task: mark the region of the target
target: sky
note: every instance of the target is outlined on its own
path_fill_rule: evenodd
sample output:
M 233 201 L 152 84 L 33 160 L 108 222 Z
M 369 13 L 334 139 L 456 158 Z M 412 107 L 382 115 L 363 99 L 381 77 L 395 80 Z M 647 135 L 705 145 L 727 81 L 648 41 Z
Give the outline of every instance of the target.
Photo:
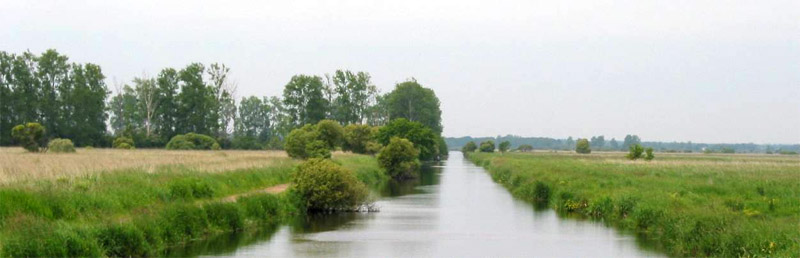
M 112 90 L 137 76 L 157 74 L 164 67 L 180 68 L 192 62 L 223 63 L 232 68 L 231 76 L 238 85 L 237 96 L 277 96 L 293 74 L 323 75 L 341 69 L 370 72 L 375 86 L 387 93 L 398 83 L 412 77 L 435 92 L 441 101 L 444 136 L 494 136 L 507 134 L 563 138 L 601 136 L 620 139 L 627 134 L 637 134 L 645 141 L 687 141 L 711 143 L 800 143 L 800 0 L 722 1 L 692 0 L 632 1 L 471 1 L 380 1 L 374 0 L 312 1 L 0 1 L 0 51 L 19 53 L 28 50 L 38 54 L 52 47 L 76 62 L 99 63 Z

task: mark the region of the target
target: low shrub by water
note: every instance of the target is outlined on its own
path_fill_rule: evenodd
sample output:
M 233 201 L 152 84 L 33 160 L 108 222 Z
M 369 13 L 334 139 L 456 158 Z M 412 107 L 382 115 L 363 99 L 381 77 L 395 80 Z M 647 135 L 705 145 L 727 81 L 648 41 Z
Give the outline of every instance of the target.
M 48 152 L 57 153 L 73 153 L 76 151 L 73 143 L 70 139 L 66 139 L 57 138 L 50 141 L 47 146 L 48 148 Z

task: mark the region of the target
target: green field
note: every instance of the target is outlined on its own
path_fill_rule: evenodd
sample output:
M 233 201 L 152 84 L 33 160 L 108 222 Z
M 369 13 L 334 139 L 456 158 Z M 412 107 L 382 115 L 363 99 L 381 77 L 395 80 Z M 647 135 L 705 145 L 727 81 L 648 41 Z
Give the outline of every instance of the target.
M 10 180 L 0 187 L 0 252 L 4 256 L 157 256 L 167 248 L 227 232 L 253 230 L 286 222 L 288 218 L 305 214 L 299 206 L 303 203 L 289 191 L 285 193 L 265 193 L 265 189 L 290 182 L 291 171 L 301 162 L 270 153 L 251 151 L 223 152 L 195 151 L 182 154 L 198 156 L 184 163 L 139 167 L 131 167 L 107 171 L 90 171 L 80 174 L 68 174 L 56 177 L 58 171 L 70 169 L 52 162 L 51 172 L 41 179 Z M 369 185 L 378 185 L 387 179 L 371 156 L 336 154 L 333 161 L 356 173 L 358 178 Z M 242 161 L 242 167 L 252 163 L 260 166 L 222 170 L 212 165 L 192 166 L 197 160 L 205 160 L 220 155 L 225 156 L 223 162 L 234 164 L 242 155 L 251 158 L 260 155 L 269 160 L 253 161 Z M 7 158 L 35 164 L 41 159 L 59 158 L 54 154 L 31 154 L 6 151 Z M 122 164 L 126 156 L 134 155 L 145 156 L 155 150 L 122 150 L 107 154 L 105 162 Z M 78 154 L 68 154 L 64 157 L 80 158 L 80 149 Z M 88 155 L 95 155 L 94 150 L 87 150 Z
M 467 153 L 469 160 L 488 169 L 493 179 L 502 184 L 516 197 L 555 209 L 561 214 L 601 220 L 611 226 L 635 233 L 641 240 L 668 254 L 679 256 L 772 256 L 795 257 L 800 255 L 800 160 L 797 156 L 749 155 L 659 154 L 654 161 L 628 161 L 623 153 L 593 153 L 588 155 L 537 152 L 533 153 Z

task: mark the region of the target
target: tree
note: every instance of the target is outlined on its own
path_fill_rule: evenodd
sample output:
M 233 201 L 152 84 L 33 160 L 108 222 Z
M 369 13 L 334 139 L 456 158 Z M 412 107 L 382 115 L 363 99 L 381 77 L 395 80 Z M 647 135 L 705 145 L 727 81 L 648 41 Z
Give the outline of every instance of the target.
M 366 114 L 370 105 L 371 98 L 377 93 L 377 89 L 370 81 L 371 77 L 368 73 L 362 72 L 354 73 L 348 70 L 337 70 L 332 77 L 332 81 L 333 87 L 332 92 L 336 94 L 332 101 L 332 112 L 333 118 L 343 124 L 363 123 L 366 119 Z
M 215 97 L 212 91 L 205 84 L 203 80 L 204 66 L 198 63 L 193 63 L 178 72 L 178 77 L 181 88 L 177 98 L 179 104 L 178 109 L 177 124 L 176 133 L 187 133 L 191 132 L 203 134 L 209 134 L 216 133 L 217 123 L 213 104 L 215 101 Z
M 347 151 L 351 151 L 354 153 L 367 153 L 367 148 L 368 144 L 372 141 L 373 135 L 373 129 L 369 125 L 357 124 L 351 124 L 344 127 L 344 138 L 343 149 Z
M 178 111 L 179 104 L 177 98 L 179 87 L 179 80 L 177 71 L 172 68 L 166 68 L 161 70 L 156 80 L 158 89 L 158 94 L 159 100 L 155 102 L 160 103 L 157 108 L 157 124 L 156 129 L 157 133 L 161 138 L 162 142 L 166 142 L 167 139 L 170 139 L 177 134 L 179 116 Z
M 591 150 L 589 140 L 585 139 L 578 139 L 578 140 L 576 143 L 576 152 L 580 154 L 587 154 L 591 153 Z
M 398 179 L 413 178 L 420 165 L 416 157 L 420 154 L 411 141 L 397 137 L 392 137 L 389 143 L 378 154 L 377 158 L 381 167 L 393 178 Z
M 263 143 L 268 141 L 271 133 L 270 126 L 271 107 L 269 106 L 268 99 L 264 98 L 264 100 L 254 96 L 242 98 L 238 109 L 238 115 L 235 120 L 234 133 L 235 137 L 249 137 L 255 139 L 259 142 Z
M 236 115 L 236 106 L 234 101 L 236 90 L 236 84 L 227 79 L 231 69 L 223 64 L 214 63 L 209 66 L 208 73 L 210 80 L 210 88 L 214 98 L 210 105 L 212 106 L 209 120 L 214 121 L 211 123 L 217 127 L 215 132 L 218 137 L 227 137 L 231 132 L 229 129 L 233 120 Z
M 149 78 L 145 75 L 144 76 L 132 79 L 135 86 L 134 90 L 136 93 L 136 99 L 138 102 L 138 109 L 142 119 L 146 137 L 150 137 L 153 132 L 155 125 L 154 125 L 159 104 L 162 99 L 158 96 L 159 92 L 155 79 Z
M 106 122 L 108 116 L 106 112 L 106 102 L 109 92 L 104 82 L 105 78 L 99 66 L 94 64 L 73 64 L 70 75 L 72 79 L 72 88 L 71 93 L 65 98 L 67 103 L 62 109 L 71 110 L 68 127 L 62 130 L 70 132 L 70 134 L 61 134 L 60 137 L 65 138 L 69 138 L 79 146 L 88 146 L 100 144 L 106 132 L 107 127 Z
M 619 149 L 619 145 L 616 139 L 614 138 L 612 138 L 610 142 L 610 148 L 614 150 L 618 150 Z
M 479 149 L 482 152 L 492 153 L 495 149 L 495 145 L 494 141 L 490 140 L 486 140 L 488 141 L 481 142 Z
M 631 160 L 635 160 L 641 158 L 644 151 L 644 148 L 639 144 L 634 144 L 630 146 L 629 147 L 629 152 L 627 156 L 627 158 Z
M 414 122 L 403 118 L 392 120 L 392 121 L 386 125 L 380 128 L 375 139 L 380 143 L 384 145 L 389 144 L 391 137 L 397 137 L 407 139 L 413 143 L 415 148 L 419 149 L 419 160 L 433 160 L 438 156 L 437 135 L 429 128 L 418 122 Z
M 528 144 L 523 144 L 518 147 L 518 150 L 522 152 L 526 152 L 533 151 L 533 146 Z
M 505 153 L 510 147 L 510 145 L 511 145 L 509 141 L 504 141 L 499 144 L 498 148 L 501 153 Z
M 601 135 L 601 136 L 592 137 L 590 143 L 591 147 L 598 150 L 603 148 L 605 144 L 605 141 L 604 136 Z
M 124 131 L 129 130 L 138 129 L 142 125 L 138 122 L 142 121 L 138 107 L 138 101 L 136 93 L 132 87 L 126 85 L 110 100 L 109 105 L 111 114 L 110 125 L 115 134 L 119 136 L 123 134 Z
M 293 127 L 298 127 L 307 124 L 315 124 L 326 117 L 328 102 L 324 95 L 324 86 L 322 80 L 319 76 L 294 75 L 284 88 L 283 95 L 283 105 L 289 117 Z
M 338 146 L 341 146 L 343 140 L 344 134 L 344 130 L 342 126 L 337 122 L 333 120 L 327 120 L 322 120 L 316 124 L 316 129 L 318 132 L 318 139 L 325 143 L 325 145 L 328 149 L 333 150 Z
M 45 133 L 45 128 L 41 124 L 37 123 L 27 123 L 18 125 L 12 128 L 11 135 L 22 147 L 31 152 L 38 152 L 40 147 L 43 146 L 42 141 L 43 137 Z
M 478 148 L 474 141 L 470 141 L 462 147 L 462 152 L 465 153 L 470 153 L 474 152 Z
M 626 135 L 626 137 L 624 139 L 623 146 L 621 146 L 625 149 L 630 149 L 630 147 L 634 145 L 641 144 L 641 142 L 640 138 L 636 135 Z
M 569 149 L 573 149 L 575 145 L 575 140 L 574 142 L 573 137 L 569 136 L 571 137 L 568 137 L 565 144 L 566 144 L 566 148 Z
M 655 157 L 653 153 L 653 148 L 648 148 L 645 150 L 646 152 L 645 160 L 649 161 L 654 159 Z
M 70 129 L 75 129 L 70 126 L 62 123 L 69 123 L 72 118 L 74 110 L 67 108 L 62 108 L 67 105 L 76 103 L 67 103 L 70 96 L 73 90 L 73 83 L 75 78 L 70 79 L 71 68 L 67 57 L 52 49 L 48 49 L 39 57 L 33 57 L 36 68 L 31 70 L 35 75 L 39 88 L 38 92 L 39 96 L 39 110 L 41 125 L 48 129 L 47 138 L 56 137 L 65 134 Z
M 400 118 L 404 118 L 414 122 L 418 122 L 430 128 L 438 135 L 442 132 L 440 103 L 433 90 L 421 86 L 417 81 L 412 79 L 412 80 L 397 84 L 394 90 L 387 95 L 389 119 L 394 120 Z

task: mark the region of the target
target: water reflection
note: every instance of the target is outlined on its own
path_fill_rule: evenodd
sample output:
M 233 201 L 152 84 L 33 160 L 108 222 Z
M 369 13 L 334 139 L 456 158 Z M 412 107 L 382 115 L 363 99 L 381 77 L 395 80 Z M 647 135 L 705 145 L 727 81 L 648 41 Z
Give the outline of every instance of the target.
M 381 212 L 373 213 L 356 213 L 316 216 L 301 219 L 289 226 L 283 226 L 267 241 L 239 248 L 234 252 L 221 255 L 252 256 L 299 257 L 411 257 L 415 256 L 454 257 L 516 257 L 520 256 L 597 257 L 658 256 L 638 248 L 635 238 L 610 229 L 597 222 L 561 218 L 551 210 L 535 211 L 530 204 L 512 198 L 508 191 L 493 182 L 485 171 L 463 159 L 460 153 L 454 153 L 442 165 L 426 167 L 420 178 L 407 182 L 390 182 L 378 191 L 382 197 L 377 202 Z

